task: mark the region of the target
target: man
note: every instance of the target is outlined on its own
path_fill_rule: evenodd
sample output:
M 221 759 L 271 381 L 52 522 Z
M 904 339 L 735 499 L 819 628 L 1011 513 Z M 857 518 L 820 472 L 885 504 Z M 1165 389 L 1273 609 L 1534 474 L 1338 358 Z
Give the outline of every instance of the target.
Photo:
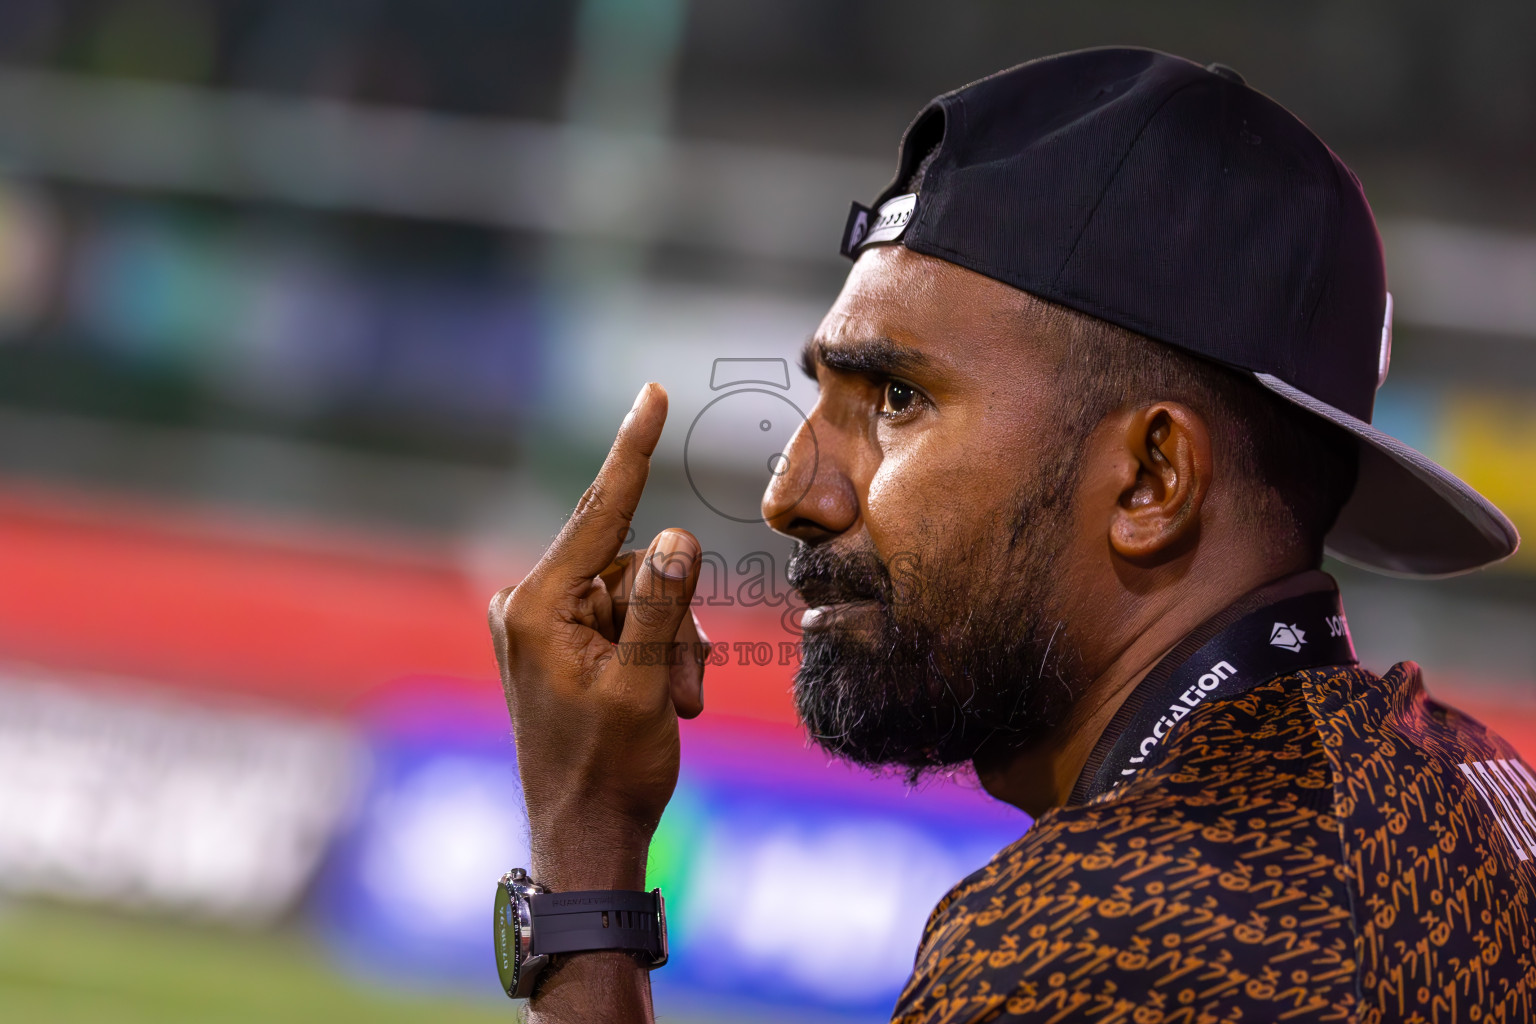
M 1508 520 L 1461 481 L 1368 425 L 1390 352 L 1390 310 L 1379 238 L 1358 181 L 1307 128 L 1228 70 L 1139 49 L 1101 49 L 1033 61 L 934 100 L 904 136 L 897 178 L 872 211 L 856 205 L 843 238 L 854 269 L 804 355 L 821 395 L 762 502 L 766 522 L 799 542 L 789 577 L 807 604 L 796 707 L 821 746 L 859 763 L 923 770 L 970 763 L 988 792 L 1036 817 L 1029 832 L 949 893 L 934 912 L 894 1016 L 902 1021 L 1530 1020 L 1536 980 L 1536 780 L 1504 740 L 1426 696 L 1411 662 L 1378 677 L 1357 666 L 1334 581 L 1317 570 L 1324 547 L 1363 566 L 1414 576 L 1464 572 L 1509 556 L 1519 541 Z M 688 606 L 697 574 L 698 543 L 683 529 L 665 530 L 641 556 L 617 558 L 666 414 L 665 393 L 647 384 L 623 424 L 601 473 L 537 568 L 491 607 L 531 824 L 533 869 L 504 880 L 498 932 L 506 981 L 544 1021 L 649 1020 L 648 967 L 665 958 L 658 901 L 642 891 L 647 844 L 678 777 L 678 720 L 701 712 L 704 651 Z M 677 651 L 674 659 L 616 657 L 615 644 Z

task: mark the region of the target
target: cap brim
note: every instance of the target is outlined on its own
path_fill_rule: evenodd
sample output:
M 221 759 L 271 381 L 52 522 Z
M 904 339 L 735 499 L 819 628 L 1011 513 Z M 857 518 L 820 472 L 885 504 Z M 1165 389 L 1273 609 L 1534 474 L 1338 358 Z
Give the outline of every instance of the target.
M 1381 573 L 1415 577 L 1443 577 L 1469 572 L 1501 561 L 1516 552 L 1520 538 L 1512 522 L 1481 494 L 1427 457 L 1354 416 L 1322 402 L 1271 375 L 1256 372 L 1256 379 L 1272 392 L 1344 429 L 1359 441 L 1359 481 L 1324 544 L 1328 553 L 1346 562 Z

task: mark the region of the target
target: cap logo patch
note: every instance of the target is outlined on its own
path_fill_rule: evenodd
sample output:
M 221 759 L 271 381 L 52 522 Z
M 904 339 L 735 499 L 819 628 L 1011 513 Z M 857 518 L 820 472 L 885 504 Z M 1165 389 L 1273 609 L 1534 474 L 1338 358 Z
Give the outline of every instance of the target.
M 897 240 L 903 235 L 914 213 L 918 195 L 912 193 L 893 198 L 882 204 L 876 212 L 876 220 L 861 244 L 866 245 Z
M 852 204 L 840 251 L 844 256 L 855 257 L 866 246 L 901 239 L 915 211 L 918 195 L 910 193 L 892 198 L 873 211 L 857 203 Z
M 868 230 L 868 219 L 870 211 L 863 208 L 855 210 L 853 222 L 848 234 L 847 245 L 849 249 L 856 249 L 863 240 Z

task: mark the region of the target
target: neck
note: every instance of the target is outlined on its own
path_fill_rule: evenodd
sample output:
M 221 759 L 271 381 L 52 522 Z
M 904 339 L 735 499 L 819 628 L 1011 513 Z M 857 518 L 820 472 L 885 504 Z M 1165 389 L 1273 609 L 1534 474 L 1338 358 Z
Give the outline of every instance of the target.
M 1297 571 L 1301 567 L 1255 568 L 1205 575 L 1203 586 L 1183 585 L 1160 588 L 1148 595 L 1122 594 L 1122 601 L 1089 603 L 1107 611 L 1083 614 L 1082 619 L 1107 631 L 1099 663 L 1063 723 L 1044 740 L 1024 749 L 983 749 L 973 761 L 980 781 L 989 794 L 1037 818 L 1053 807 L 1066 804 L 1090 754 L 1115 715 L 1139 683 L 1184 637 L 1251 591 Z

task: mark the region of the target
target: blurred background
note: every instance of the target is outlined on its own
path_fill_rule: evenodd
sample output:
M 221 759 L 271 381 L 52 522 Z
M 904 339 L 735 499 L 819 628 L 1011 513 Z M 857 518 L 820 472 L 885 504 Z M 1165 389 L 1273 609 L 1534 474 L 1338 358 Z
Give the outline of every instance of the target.
M 25 1021 L 494 1020 L 512 1013 L 495 984 L 488 921 L 494 879 L 527 856 L 513 753 L 483 621 L 488 595 L 525 572 L 594 474 L 613 430 L 646 378 L 668 386 L 673 416 L 637 524 L 639 546 L 667 524 L 692 527 L 711 553 L 699 615 L 730 661 L 711 673 L 706 717 L 684 726 L 684 776 L 653 851 L 651 874 L 672 908 L 674 963 L 656 976 L 658 1010 L 675 1021 L 880 1020 L 905 975 L 930 902 L 1028 824 L 959 781 L 907 789 L 840 769 L 805 748 L 788 700 L 783 542 L 753 519 L 770 458 L 814 399 L 791 360 L 847 272 L 835 249 L 850 199 L 871 200 L 890 178 L 900 131 L 928 97 L 1029 57 L 1087 45 L 1135 42 L 1233 66 L 1313 126 L 1359 172 L 1380 219 L 1397 307 L 1396 355 L 1376 422 L 1461 473 L 1536 537 L 1536 11 L 1529 3 L 1023 3 L 811 0 L 330 0 L 3 0 L 0 25 L 0 1017 Z M 1370 667 L 1419 660 L 1434 695 L 1477 714 L 1536 757 L 1536 543 L 1504 566 L 1466 579 L 1404 583 L 1341 568 L 1356 643 Z

